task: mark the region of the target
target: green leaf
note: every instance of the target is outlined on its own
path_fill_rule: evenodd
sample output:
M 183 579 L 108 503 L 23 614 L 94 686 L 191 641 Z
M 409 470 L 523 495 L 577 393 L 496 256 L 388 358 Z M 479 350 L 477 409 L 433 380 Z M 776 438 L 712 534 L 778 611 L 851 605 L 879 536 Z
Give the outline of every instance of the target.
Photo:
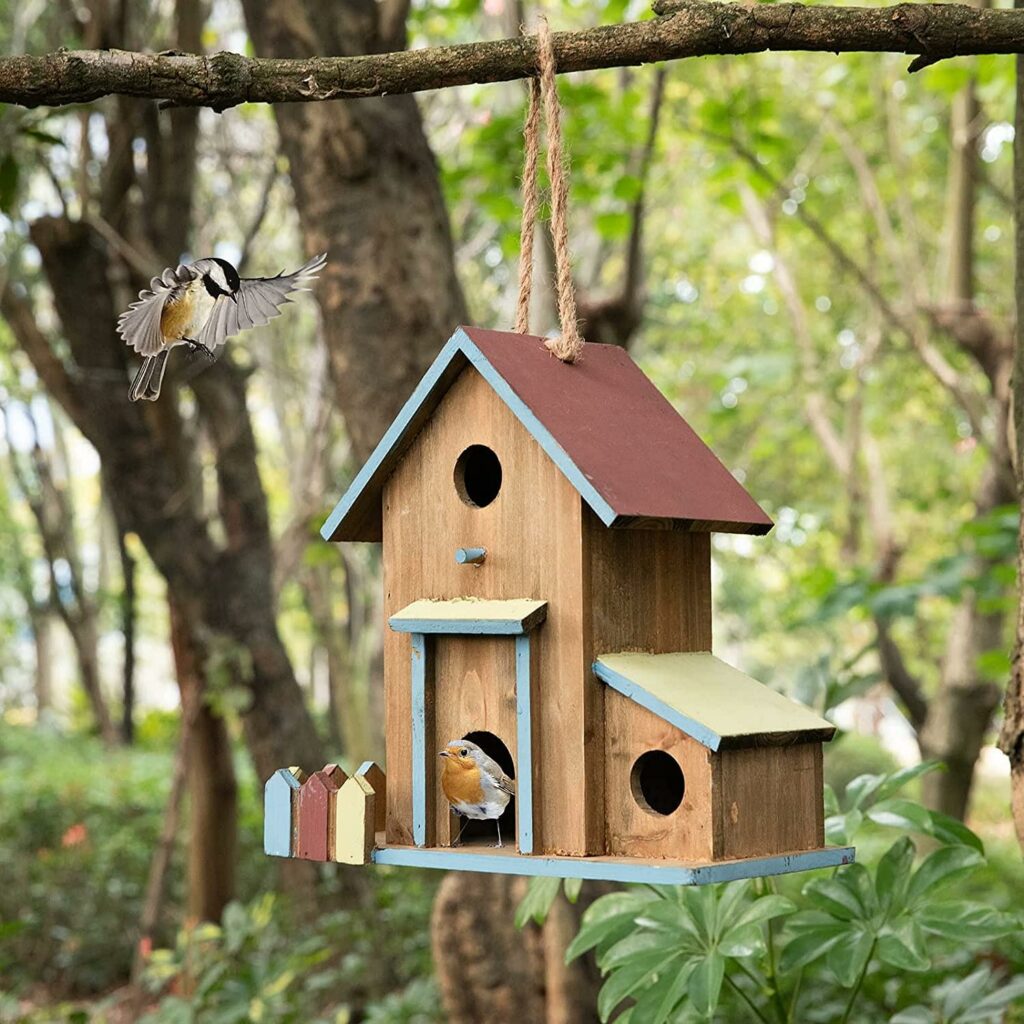
M 815 878 L 804 887 L 804 895 L 815 906 L 837 918 L 848 921 L 865 919 L 873 912 L 875 901 L 869 874 L 863 864 L 853 864 L 833 878 Z
M 970 829 L 960 821 L 944 813 L 932 810 L 930 814 L 932 826 L 932 835 L 941 842 L 948 844 L 959 844 L 974 848 L 979 854 L 984 854 L 984 846 L 982 840 Z
M 942 1007 L 942 1015 L 945 1020 L 954 1020 L 959 1018 L 960 1014 L 968 1010 L 978 1002 L 989 985 L 991 980 L 991 971 L 986 967 L 981 967 L 951 987 L 945 994 Z
M 563 888 L 566 898 L 570 904 L 575 904 L 578 900 L 582 885 L 582 878 L 568 878 L 564 880 Z
M 559 891 L 562 880 L 558 878 L 536 877 L 530 881 L 526 894 L 516 910 L 515 921 L 516 928 L 522 928 L 531 920 L 542 925 Z
M 886 777 L 882 775 L 863 774 L 851 780 L 847 785 L 845 791 L 845 798 L 846 806 L 851 809 L 859 808 L 867 798 L 879 789 L 884 782 Z
M 936 1024 L 936 1017 L 927 1007 L 920 1005 L 914 1005 L 901 1011 L 890 1018 L 890 1024 Z
M 707 1017 L 712 1017 L 717 1007 L 724 976 L 725 959 L 716 953 L 710 953 L 697 963 L 689 979 L 688 986 L 689 998 L 697 1012 Z
M 837 923 L 803 931 L 788 941 L 782 951 L 779 962 L 779 970 L 784 973 L 800 968 L 822 957 L 848 933 L 848 925 Z
M 662 967 L 655 982 L 638 997 L 633 1010 L 634 1017 L 639 1024 L 664 1024 L 685 997 L 689 979 L 696 965 L 696 961 L 692 960 L 677 965 L 675 957 Z
M 599 958 L 599 965 L 603 971 L 614 970 L 635 961 L 640 957 L 660 956 L 667 948 L 673 951 L 677 948 L 673 942 L 672 936 L 664 932 L 638 931 L 620 940 Z
M 876 804 L 867 811 L 867 818 L 879 825 L 917 832 L 926 835 L 931 834 L 932 823 L 928 809 L 907 799 L 889 799 Z
M 727 934 L 720 939 L 717 948 L 725 956 L 735 958 L 749 957 L 760 953 L 766 948 L 762 928 L 758 925 L 749 925 L 745 927 L 730 929 Z
M 636 957 L 636 961 L 613 971 L 601 989 L 598 998 L 598 1012 L 602 1022 L 607 1021 L 615 1007 L 639 988 L 650 981 L 651 977 L 678 955 L 676 951 L 662 952 L 655 956 L 649 954 Z
M 708 940 L 700 931 L 688 909 L 680 904 L 672 902 L 660 902 L 645 909 L 636 919 L 636 923 L 642 927 L 674 932 L 676 939 L 684 948 L 695 952 L 707 948 Z
M 879 903 L 886 908 L 902 903 L 912 868 L 915 854 L 915 847 L 909 838 L 903 837 L 891 846 L 881 859 L 876 870 L 876 891 Z
M 1018 999 L 1024 998 L 1024 976 L 1017 976 L 1006 985 L 989 994 L 979 1001 L 970 1009 L 956 1018 L 957 1024 L 971 1024 L 994 1019 Z
M 634 892 L 616 892 L 600 898 L 584 912 L 580 929 L 566 951 L 566 963 L 570 962 L 587 951 L 609 940 L 617 940 L 634 928 L 636 915 L 651 902 L 649 898 L 640 896 Z
M 938 770 L 944 770 L 944 766 L 939 762 L 931 760 L 923 762 L 887 775 L 875 794 L 877 800 L 884 800 L 893 795 L 914 779 L 928 773 Z
M 926 858 L 910 881 L 907 897 L 908 904 L 913 904 L 926 894 L 931 892 L 957 875 L 973 869 L 984 862 L 982 856 L 975 850 L 969 847 L 945 847 L 935 851 Z
M 848 845 L 859 829 L 863 821 L 863 813 L 856 808 L 843 815 L 838 815 L 827 818 L 825 822 L 825 834 L 827 842 L 834 845 Z
M 684 905 L 692 917 L 696 927 L 697 933 L 706 947 L 710 945 L 714 937 L 716 893 L 713 886 L 688 887 L 682 891 L 682 896 Z
M 879 936 L 876 950 L 878 958 L 896 968 L 913 971 L 926 970 L 932 965 L 927 955 L 925 941 L 920 927 L 913 919 L 903 917 Z
M 846 932 L 826 953 L 826 963 L 841 985 L 848 988 L 853 985 L 870 957 L 876 937 L 868 930 L 858 926 Z
M 733 930 L 794 913 L 797 909 L 795 904 L 785 897 L 772 894 L 767 894 L 755 900 L 739 917 L 726 934 Z
M 916 911 L 916 919 L 923 929 L 955 941 L 973 941 L 978 942 L 991 941 L 1022 930 L 1021 923 L 1012 916 L 974 902 L 954 900 L 949 901 L 929 900 Z

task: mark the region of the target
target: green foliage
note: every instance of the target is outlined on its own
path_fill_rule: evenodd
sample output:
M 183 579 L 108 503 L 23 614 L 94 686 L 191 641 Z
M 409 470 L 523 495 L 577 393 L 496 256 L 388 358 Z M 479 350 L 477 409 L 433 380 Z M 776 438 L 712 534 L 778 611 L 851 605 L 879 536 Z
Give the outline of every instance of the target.
M 854 732 L 841 733 L 830 743 L 826 745 L 824 763 L 825 780 L 834 791 L 843 791 L 855 777 L 865 774 L 883 774 L 895 771 L 898 766 L 892 754 L 884 748 L 877 738 Z
M 104 991 L 125 977 L 130 965 L 147 874 L 161 825 L 169 787 L 171 752 L 165 748 L 106 751 L 95 738 L 38 728 L 0 726 L 0 836 L 0 879 L 0 973 L 4 988 L 15 992 L 42 983 L 56 996 Z M 261 846 L 261 812 L 245 761 L 239 761 L 241 891 L 250 892 L 269 879 L 271 867 L 257 852 Z M 167 917 L 173 919 L 179 915 L 183 896 L 183 866 L 179 848 L 168 877 Z
M 143 1018 L 141 1024 L 185 1024 L 195 1021 L 223 1024 L 274 1022 L 278 1024 L 337 1024 L 359 1018 L 379 1024 L 433 1024 L 440 1021 L 437 992 L 432 980 L 423 977 L 430 963 L 424 926 L 432 887 L 402 884 L 401 899 L 395 899 L 394 876 L 377 890 L 375 908 L 322 915 L 313 927 L 305 926 L 269 893 L 246 905 L 232 903 L 226 909 L 221 926 L 206 924 L 180 932 L 174 949 L 157 950 L 150 958 L 145 977 L 146 985 L 161 997 L 155 1008 Z M 383 986 L 394 990 L 382 998 L 366 997 Z M 374 977 L 383 970 L 387 977 Z
M 167 755 L 120 752 L 107 755 L 95 740 L 46 730 L 0 726 L 0 749 L 5 768 L 0 774 L 0 876 L 5 880 L 0 889 L 0 974 L 13 990 L 33 982 L 46 984 L 56 993 L 101 991 L 125 974 L 133 951 L 124 926 L 138 919 L 149 860 L 158 835 L 168 785 Z M 180 866 L 171 875 L 171 905 L 180 901 Z
M 834 841 L 866 840 L 859 847 L 868 858 L 830 872 L 778 880 L 746 881 L 703 887 L 638 886 L 600 898 L 586 910 L 579 933 L 566 952 L 569 961 L 593 950 L 605 979 L 597 1005 L 601 1019 L 635 1024 L 752 1017 L 764 1023 L 900 1019 L 905 1022 L 993 1020 L 1024 991 L 1019 979 L 1009 981 L 1006 971 L 975 970 L 976 960 L 994 947 L 1024 967 L 1024 952 L 1016 938 L 1024 924 L 1019 912 L 1005 913 L 963 895 L 964 884 L 984 863 L 981 841 L 966 828 L 897 795 L 916 777 L 935 768 L 927 764 L 884 775 L 860 775 L 844 786 L 842 806 L 829 788 L 827 830 Z M 871 852 L 889 829 L 926 836 L 932 844 L 925 854 L 906 833 L 876 856 Z M 535 885 L 526 899 L 539 903 Z

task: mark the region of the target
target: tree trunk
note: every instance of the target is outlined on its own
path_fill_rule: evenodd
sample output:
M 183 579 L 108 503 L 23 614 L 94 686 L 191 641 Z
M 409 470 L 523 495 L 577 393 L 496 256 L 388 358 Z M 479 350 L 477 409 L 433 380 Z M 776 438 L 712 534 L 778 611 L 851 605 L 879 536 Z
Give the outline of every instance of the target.
M 193 921 L 219 921 L 225 906 L 234 897 L 234 874 L 237 845 L 237 787 L 229 739 L 224 721 L 212 709 L 206 699 L 206 663 L 208 655 L 199 640 L 188 610 L 171 601 L 171 640 L 182 701 L 183 715 L 192 708 L 187 775 L 187 788 L 189 797 L 188 896 L 188 918 Z
M 1013 659 L 1004 704 L 1004 719 L 999 739 L 999 748 L 1009 757 L 1011 770 L 1011 807 L 1018 841 L 1024 851 L 1024 55 L 1016 57 L 1016 90 L 1014 156 L 1015 298 L 1017 312 L 1013 364 L 1013 416 L 1011 441 L 1018 494 L 1018 504 L 1021 510 L 1018 551 L 1018 602 Z M 1024 0 L 1016 0 L 1015 6 L 1024 8 Z
M 526 878 L 473 874 L 449 874 L 441 884 L 435 902 L 432 922 L 433 952 L 446 1018 L 464 1024 L 519 1024 L 526 1021 L 547 1024 L 588 1024 L 597 1022 L 596 999 L 601 978 L 590 956 L 565 965 L 565 949 L 576 933 L 582 912 L 602 889 L 585 884 L 591 893 L 574 906 L 558 896 L 543 927 L 529 924 L 520 932 L 511 926 L 517 906 L 527 891 L 528 882 Z
M 121 738 L 129 746 L 134 741 L 134 716 L 135 694 L 134 680 L 135 668 L 135 629 L 136 615 L 135 582 L 136 564 L 127 547 L 125 531 L 117 523 L 116 531 L 122 579 L 122 590 L 120 604 L 123 641 Z
M 983 745 L 1001 692 L 996 685 L 979 677 L 977 661 L 980 654 L 998 648 L 1002 641 L 1004 618 L 1002 614 L 986 614 L 978 610 L 976 597 L 969 594 L 955 610 L 950 628 L 940 687 L 930 702 L 927 718 L 919 739 L 922 757 L 944 761 L 947 770 L 926 775 L 922 781 L 923 801 L 927 806 L 960 819 L 966 815 L 976 760 Z
M 335 392 L 357 460 L 365 459 L 442 345 L 465 318 L 465 304 L 455 273 L 452 241 L 435 160 L 429 147 L 415 99 L 407 96 L 339 101 L 328 104 L 282 104 L 273 108 L 290 170 L 307 252 L 329 250 L 329 260 L 318 289 Z M 399 30 L 378 25 L 378 7 L 385 23 L 388 4 L 349 0 L 327 5 L 314 0 L 244 0 L 245 19 L 259 55 L 295 57 L 312 53 L 357 54 L 387 50 L 404 38 L 404 16 Z
M 30 614 L 35 653 L 34 687 L 37 713 L 40 714 L 52 707 L 53 649 L 52 615 L 42 609 L 33 609 Z

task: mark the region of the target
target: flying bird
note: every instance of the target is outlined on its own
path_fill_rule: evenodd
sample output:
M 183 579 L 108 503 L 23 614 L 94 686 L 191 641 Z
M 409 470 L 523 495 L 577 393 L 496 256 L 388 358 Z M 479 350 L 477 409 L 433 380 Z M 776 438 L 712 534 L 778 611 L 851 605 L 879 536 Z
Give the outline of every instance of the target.
M 499 765 L 476 744 L 464 738 L 449 742 L 439 754 L 445 761 L 441 777 L 442 791 L 454 811 L 467 819 L 495 820 L 497 828 L 497 847 L 502 847 L 499 819 L 515 792 L 515 782 L 504 773 Z
M 326 263 L 326 253 L 317 256 L 293 273 L 269 278 L 241 278 L 232 264 L 215 256 L 167 269 L 150 284 L 118 319 L 117 330 L 123 340 L 144 358 L 142 365 L 132 382 L 129 393 L 130 400 L 156 400 L 159 396 L 170 349 L 178 345 L 187 345 L 194 352 L 201 352 L 212 360 L 214 350 L 228 338 L 244 330 L 265 324 L 280 314 L 290 292 L 308 289 Z

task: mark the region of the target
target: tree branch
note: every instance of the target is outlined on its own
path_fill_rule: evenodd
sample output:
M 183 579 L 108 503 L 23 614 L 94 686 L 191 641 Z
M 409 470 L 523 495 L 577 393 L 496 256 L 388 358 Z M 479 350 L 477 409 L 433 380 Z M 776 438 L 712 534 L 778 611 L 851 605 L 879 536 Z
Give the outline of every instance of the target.
M 407 93 L 474 83 L 504 81 L 534 76 L 536 65 L 535 41 L 528 37 L 349 57 L 312 57 L 300 59 L 247 58 L 237 54 L 146 54 L 115 50 L 60 51 L 42 56 L 18 56 L 0 59 L 0 101 L 29 107 L 87 102 L 112 94 L 164 100 L 175 106 L 210 106 L 219 111 L 244 102 L 286 103 Z M 655 0 L 655 19 L 554 34 L 553 43 L 559 72 L 583 71 L 704 55 L 787 50 L 822 52 L 896 52 L 921 55 L 910 70 L 955 55 L 1024 52 L 1024 11 L 982 10 L 959 4 L 905 4 L 876 8 L 803 6 L 798 4 L 753 5 Z

